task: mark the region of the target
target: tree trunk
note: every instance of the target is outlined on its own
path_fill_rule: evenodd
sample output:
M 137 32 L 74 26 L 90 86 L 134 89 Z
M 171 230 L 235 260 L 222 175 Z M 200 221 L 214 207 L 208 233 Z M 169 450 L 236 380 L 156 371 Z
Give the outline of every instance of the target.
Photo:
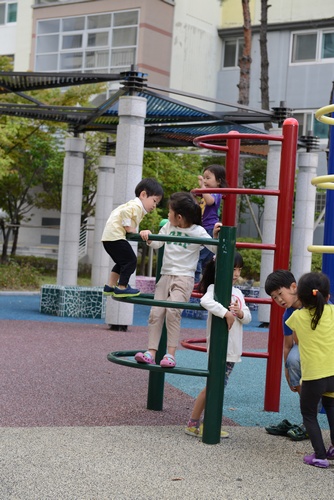
M 269 64 L 267 46 L 267 36 L 268 14 L 268 0 L 261 0 L 261 14 L 260 37 L 260 44 L 261 66 L 260 87 L 261 93 L 261 97 L 262 109 L 268 110 L 270 109 L 269 92 Z M 273 127 L 271 123 L 265 123 L 265 129 L 268 130 Z
M 5 263 L 7 261 L 8 257 L 8 248 L 11 231 L 11 228 L 6 228 L 8 229 L 3 229 L 3 243 L 2 248 L 1 263 Z
M 16 254 L 18 239 L 19 232 L 19 228 L 16 224 L 18 223 L 16 223 L 14 228 L 13 231 L 13 239 L 11 251 L 11 256 L 15 256 Z
M 244 44 L 242 56 L 239 60 L 240 73 L 240 77 L 238 86 L 239 90 L 239 98 L 238 103 L 247 106 L 249 103 L 250 74 L 251 62 L 252 62 L 251 55 L 251 41 L 252 37 L 251 26 L 251 22 L 249 6 L 249 0 L 242 0 L 243 16 L 244 24 L 243 28 L 244 34 Z

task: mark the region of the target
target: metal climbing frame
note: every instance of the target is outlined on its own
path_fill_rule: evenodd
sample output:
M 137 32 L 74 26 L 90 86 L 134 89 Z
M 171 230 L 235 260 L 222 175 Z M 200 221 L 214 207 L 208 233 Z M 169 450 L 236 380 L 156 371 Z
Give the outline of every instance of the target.
M 273 269 L 289 269 L 289 263 L 295 180 L 298 131 L 298 121 L 293 118 L 288 118 L 283 122 L 282 136 L 257 134 L 243 134 L 233 131 L 227 134 L 218 134 L 198 137 L 194 142 L 197 146 L 226 152 L 226 177 L 229 188 L 213 190 L 195 190 L 196 193 L 217 192 L 229 194 L 225 198 L 222 219 L 223 226 L 236 226 L 236 200 L 237 194 L 253 194 L 278 196 L 275 240 L 274 244 L 266 244 L 236 243 L 237 248 L 247 248 L 268 249 L 274 252 Z M 278 190 L 258 190 L 237 188 L 238 182 L 238 168 L 240 153 L 240 145 L 242 139 L 268 141 L 280 141 L 282 145 Z M 267 359 L 267 363 L 264 406 L 265 411 L 279 411 L 283 345 L 282 324 L 283 309 L 278 306 L 269 299 L 254 299 L 253 302 L 272 303 L 269 328 L 268 352 L 261 355 Z M 226 146 L 216 144 L 226 139 Z M 246 354 L 251 357 L 251 352 Z M 254 352 L 254 357 L 258 355 Z
M 220 231 L 219 240 L 196 239 L 196 243 L 209 243 L 217 245 L 215 292 L 218 300 L 227 307 L 230 301 L 233 273 L 234 247 L 268 249 L 274 251 L 274 268 L 288 268 L 289 260 L 291 230 L 298 128 L 298 122 L 294 119 L 288 119 L 283 123 L 283 136 L 245 134 L 233 133 L 200 137 L 194 142 L 199 146 L 226 151 L 226 169 L 228 188 L 213 190 L 196 190 L 196 192 L 221 192 L 229 194 L 225 200 L 222 220 L 223 226 Z M 110 353 L 107 357 L 112 362 L 137 368 L 149 370 L 149 380 L 147 408 L 153 410 L 162 410 L 165 373 L 202 376 L 207 377 L 207 389 L 203 433 L 203 442 L 207 444 L 216 444 L 220 442 L 220 432 L 224 394 L 224 383 L 225 363 L 227 353 L 228 333 L 226 320 L 213 316 L 212 323 L 208 370 L 201 370 L 186 368 L 165 369 L 157 365 L 144 365 L 127 358 L 133 356 L 136 351 L 118 351 Z M 240 145 L 241 139 L 253 139 L 282 141 L 282 148 L 279 185 L 279 190 L 254 190 L 237 188 Z M 274 244 L 264 244 L 236 243 L 236 196 L 243 193 L 278 196 L 276 236 Z M 283 338 L 281 320 L 283 310 L 273 303 L 270 318 L 268 353 L 260 355 L 267 358 L 267 367 L 265 397 L 265 411 L 279 411 L 279 405 L 282 359 Z M 171 307 L 171 301 L 154 301 L 153 296 L 141 296 L 117 300 L 162 307 Z M 166 328 L 164 325 L 156 360 L 158 364 L 166 351 Z M 190 238 L 151 235 L 152 240 L 191 242 Z M 172 302 L 174 308 L 199 308 L 193 304 Z M 226 146 L 210 145 L 207 141 L 220 141 L 226 139 Z M 157 281 L 159 276 L 163 253 L 160 248 L 159 252 Z M 252 299 L 253 302 L 271 303 L 271 299 Z M 139 235 L 130 235 L 129 239 L 139 241 Z M 225 280 L 216 279 L 224 273 Z

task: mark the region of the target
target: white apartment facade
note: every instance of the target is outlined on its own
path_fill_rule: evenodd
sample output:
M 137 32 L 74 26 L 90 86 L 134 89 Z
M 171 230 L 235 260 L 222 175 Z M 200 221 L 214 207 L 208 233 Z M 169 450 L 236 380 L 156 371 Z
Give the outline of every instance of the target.
M 0 10 L 4 4 L 4 24 L 0 26 L 0 54 L 13 56 L 15 71 L 119 73 L 129 69 L 134 63 L 140 71 L 148 74 L 149 83 L 166 88 L 174 88 L 183 91 L 214 98 L 216 94 L 216 71 L 221 59 L 221 43 L 218 33 L 220 22 L 220 3 L 216 0 L 122 0 L 16 0 L 0 0 Z M 55 256 L 57 252 L 59 213 L 35 209 L 28 227 L 21 227 L 19 235 L 19 252 Z M 197 106 L 212 108 L 212 104 L 188 99 Z M 110 90 L 118 85 L 110 84 Z

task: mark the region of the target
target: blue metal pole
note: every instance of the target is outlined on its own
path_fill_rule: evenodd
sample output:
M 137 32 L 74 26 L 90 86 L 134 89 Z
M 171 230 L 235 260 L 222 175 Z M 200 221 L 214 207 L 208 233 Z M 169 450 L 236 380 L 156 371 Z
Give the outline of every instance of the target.
M 324 240 L 323 244 L 327 246 L 334 246 L 334 190 L 327 190 L 326 195 L 325 215 L 324 232 Z M 334 254 L 328 254 L 324 253 L 322 261 L 322 271 L 329 277 L 331 285 L 330 292 L 331 297 L 334 297 Z M 328 175 L 334 174 L 334 126 L 330 126 L 329 152 L 328 163 Z M 334 92 L 332 95 L 332 104 L 334 104 Z M 334 117 L 334 113 L 330 113 L 332 117 Z

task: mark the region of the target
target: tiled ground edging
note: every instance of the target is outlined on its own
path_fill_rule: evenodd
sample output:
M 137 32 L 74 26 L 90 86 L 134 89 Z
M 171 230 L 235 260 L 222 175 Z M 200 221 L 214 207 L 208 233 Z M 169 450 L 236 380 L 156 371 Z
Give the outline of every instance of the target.
M 90 318 L 105 318 L 106 298 L 103 294 L 103 287 L 89 287 L 71 286 L 49 285 L 43 285 L 41 291 L 40 312 L 46 314 L 63 317 Z

